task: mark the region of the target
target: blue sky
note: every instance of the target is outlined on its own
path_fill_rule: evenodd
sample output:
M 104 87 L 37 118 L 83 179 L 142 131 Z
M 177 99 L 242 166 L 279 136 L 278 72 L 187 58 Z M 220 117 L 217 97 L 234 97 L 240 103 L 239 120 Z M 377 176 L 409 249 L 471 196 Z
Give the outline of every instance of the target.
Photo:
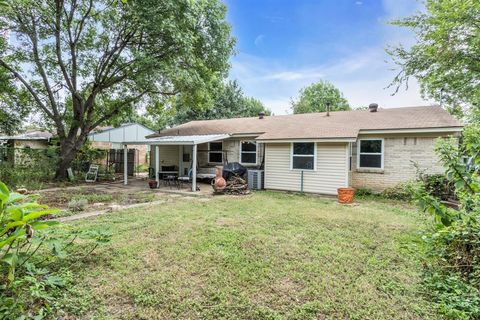
M 395 107 L 430 104 L 422 99 L 416 82 L 411 82 L 407 91 L 403 88 L 396 96 L 391 96 L 393 89 L 385 89 L 395 76 L 394 66 L 384 51 L 387 46 L 401 43 L 408 46 L 414 43 L 414 36 L 408 31 L 387 24 L 391 19 L 407 16 L 421 9 L 420 4 L 414 0 L 250 0 L 225 0 L 228 7 L 228 20 L 232 26 L 234 36 L 237 40 L 237 53 L 231 60 L 230 78 L 238 80 L 246 94 L 259 99 L 276 114 L 290 113 L 290 99 L 298 96 L 299 89 L 321 79 L 330 81 L 343 92 L 353 107 L 367 105 L 372 102 L 377 102 L 383 107 Z

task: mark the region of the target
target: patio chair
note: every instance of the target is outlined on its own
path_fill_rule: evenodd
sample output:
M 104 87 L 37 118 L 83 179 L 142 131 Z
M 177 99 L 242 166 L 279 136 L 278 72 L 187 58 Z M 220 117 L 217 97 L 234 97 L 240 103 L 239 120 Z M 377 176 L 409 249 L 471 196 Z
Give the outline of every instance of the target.
M 193 169 L 192 171 L 191 167 L 188 171 L 188 174 L 185 176 L 181 176 L 177 178 L 179 188 L 186 184 L 187 185 L 191 184 L 192 182 Z M 200 191 L 200 189 L 197 185 L 197 191 Z
M 177 181 L 177 175 L 169 174 L 171 175 L 165 175 L 163 176 L 163 180 L 165 185 L 171 187 L 176 185 Z
M 97 165 L 91 165 L 90 164 L 89 169 L 85 176 L 85 182 L 93 182 L 97 181 L 98 177 L 99 166 Z

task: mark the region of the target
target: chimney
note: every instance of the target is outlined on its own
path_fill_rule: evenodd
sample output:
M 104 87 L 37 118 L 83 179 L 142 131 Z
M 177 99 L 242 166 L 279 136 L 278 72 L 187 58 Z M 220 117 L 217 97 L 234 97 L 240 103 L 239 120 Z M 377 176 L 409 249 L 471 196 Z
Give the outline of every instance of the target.
M 261 111 L 263 112 L 259 112 L 258 115 L 259 119 L 263 119 L 265 116 L 265 112 Z
M 326 115 L 327 117 L 331 115 L 329 115 L 330 109 L 330 102 L 327 102 L 326 105 Z
M 377 112 L 378 108 L 378 104 L 376 103 L 371 103 L 368 108 L 369 108 L 369 111 L 372 112 Z

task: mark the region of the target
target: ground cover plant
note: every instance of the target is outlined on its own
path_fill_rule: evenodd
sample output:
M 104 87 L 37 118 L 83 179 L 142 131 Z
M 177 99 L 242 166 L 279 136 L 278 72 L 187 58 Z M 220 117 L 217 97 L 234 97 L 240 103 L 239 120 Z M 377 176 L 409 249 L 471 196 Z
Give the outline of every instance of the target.
M 83 211 L 89 211 L 100 210 L 112 205 L 126 205 L 149 202 L 155 200 L 162 195 L 152 193 L 148 190 L 143 192 L 139 191 L 125 192 L 120 192 L 110 191 L 108 187 L 101 191 L 93 185 L 85 185 L 80 187 L 66 188 L 59 190 L 55 188 L 52 190 L 41 190 L 38 192 L 42 203 L 58 208 L 63 209 L 57 216 L 68 216 Z
M 45 221 L 40 218 L 54 214 L 60 211 L 36 202 L 37 197 L 32 195 L 24 195 L 12 192 L 0 181 L 0 319 L 34 319 L 55 318 L 62 308 L 57 304 L 58 298 L 69 291 L 67 284 L 73 279 L 73 275 L 69 272 L 71 266 L 88 256 L 101 244 L 109 241 L 109 235 L 101 231 L 78 231 L 73 228 L 60 225 L 57 221 L 51 220 Z
M 424 222 L 416 210 L 403 204 L 397 205 L 364 200 L 353 206 L 341 206 L 334 199 L 269 192 L 260 192 L 246 197 L 216 197 L 207 201 L 193 200 L 153 205 L 72 223 L 81 230 L 104 230 L 113 234 L 112 241 L 95 252 L 95 264 L 88 260 L 79 264 L 73 289 L 77 295 L 68 294 L 57 303 L 67 306 L 63 311 L 72 317 L 110 319 L 169 319 L 173 318 L 214 319 L 438 319 L 435 306 L 426 299 L 422 284 L 422 245 L 418 229 Z

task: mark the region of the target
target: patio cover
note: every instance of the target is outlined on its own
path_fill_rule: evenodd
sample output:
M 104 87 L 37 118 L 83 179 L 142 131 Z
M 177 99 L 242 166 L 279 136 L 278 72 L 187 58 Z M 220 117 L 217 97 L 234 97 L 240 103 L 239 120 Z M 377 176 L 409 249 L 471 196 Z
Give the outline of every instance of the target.
M 157 137 L 148 139 L 133 141 L 126 141 L 122 143 L 125 145 L 140 145 L 144 144 L 149 145 L 195 145 L 226 139 L 231 135 L 225 134 L 212 134 L 210 135 L 196 135 L 174 136 L 169 136 Z
M 159 183 L 159 176 L 158 176 L 160 165 L 159 158 L 160 160 L 159 150 L 158 146 L 163 145 L 193 145 L 193 150 L 192 163 L 197 164 L 197 146 L 196 145 L 225 139 L 231 136 L 228 134 L 212 134 L 210 135 L 203 135 L 165 136 L 133 141 L 126 141 L 122 142 L 124 149 L 124 159 L 127 159 L 127 149 L 128 145 L 151 145 L 155 147 L 155 176 L 158 185 Z M 192 191 L 196 192 L 196 176 L 197 170 L 196 165 L 192 165 L 192 176 L 194 177 L 192 180 Z M 124 161 L 124 184 L 128 185 L 127 161 Z

